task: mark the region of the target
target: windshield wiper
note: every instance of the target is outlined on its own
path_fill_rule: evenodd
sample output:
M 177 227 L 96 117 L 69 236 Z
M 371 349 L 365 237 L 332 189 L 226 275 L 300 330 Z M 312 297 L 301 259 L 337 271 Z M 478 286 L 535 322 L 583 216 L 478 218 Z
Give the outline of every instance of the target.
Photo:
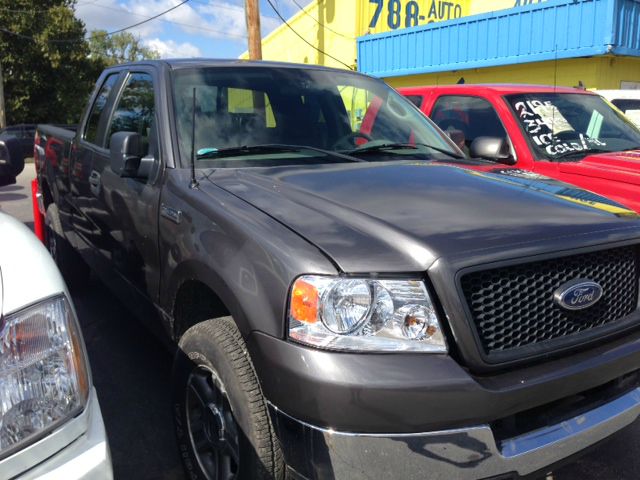
M 379 152 L 383 151 L 392 150 L 410 149 L 419 150 L 419 147 L 423 147 L 431 149 L 457 159 L 465 159 L 465 157 L 454 152 L 424 143 L 384 143 L 382 144 L 377 144 L 368 146 L 366 145 L 344 152 L 348 155 L 353 155 L 361 153 Z
M 247 146 L 247 145 L 217 149 L 201 149 L 202 153 L 197 155 L 197 160 L 229 157 L 250 154 L 273 153 L 301 152 L 306 151 L 312 151 L 322 153 L 328 156 L 340 158 L 352 162 L 363 162 L 364 160 L 349 156 L 339 152 L 331 151 L 315 147 L 303 145 L 271 144 L 262 144 Z

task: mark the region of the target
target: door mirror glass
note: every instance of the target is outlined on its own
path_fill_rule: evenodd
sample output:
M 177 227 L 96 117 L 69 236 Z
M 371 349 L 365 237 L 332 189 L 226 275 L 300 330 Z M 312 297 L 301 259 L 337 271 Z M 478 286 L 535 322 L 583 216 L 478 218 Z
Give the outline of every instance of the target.
M 139 133 L 122 131 L 113 134 L 110 139 L 110 162 L 112 171 L 121 177 L 138 177 L 138 172 L 143 154 L 143 138 Z
M 515 159 L 511 156 L 509 143 L 505 138 L 497 137 L 477 137 L 472 143 L 470 147 L 470 156 L 473 158 L 481 158 L 509 165 L 515 164 Z

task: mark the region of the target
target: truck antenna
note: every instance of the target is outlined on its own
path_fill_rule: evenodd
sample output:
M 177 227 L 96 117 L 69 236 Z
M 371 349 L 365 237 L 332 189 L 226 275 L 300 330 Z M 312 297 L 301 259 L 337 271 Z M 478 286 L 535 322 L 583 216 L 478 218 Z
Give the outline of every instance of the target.
M 192 126 L 191 149 L 191 176 L 190 189 L 197 189 L 199 185 L 196 179 L 195 168 L 196 157 L 195 144 L 195 138 L 196 106 L 196 95 L 197 91 L 195 86 L 193 89 L 192 102 Z

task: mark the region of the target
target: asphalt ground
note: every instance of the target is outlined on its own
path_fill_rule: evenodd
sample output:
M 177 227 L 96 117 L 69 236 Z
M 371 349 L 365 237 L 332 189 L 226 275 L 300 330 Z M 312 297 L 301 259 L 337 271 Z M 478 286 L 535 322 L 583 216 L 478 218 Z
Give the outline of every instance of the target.
M 71 292 L 78 314 L 87 346 L 95 386 L 97 390 L 110 444 L 115 475 L 118 480 L 184 479 L 176 444 L 174 439 L 171 413 L 169 384 L 172 358 L 159 341 L 140 324 L 100 281 L 94 278 L 89 285 L 81 290 Z M 640 421 L 631 426 L 607 439 L 579 459 L 556 471 L 552 478 L 559 480 L 640 480 Z M 32 227 L 32 211 L 30 195 L 30 181 L 34 176 L 33 164 L 27 164 L 16 185 L 0 188 L 0 210 L 10 214 Z

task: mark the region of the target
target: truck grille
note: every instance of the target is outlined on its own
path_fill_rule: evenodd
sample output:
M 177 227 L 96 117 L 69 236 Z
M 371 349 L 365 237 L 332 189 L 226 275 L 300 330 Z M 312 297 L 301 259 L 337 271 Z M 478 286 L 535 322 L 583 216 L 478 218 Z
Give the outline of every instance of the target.
M 472 318 L 472 325 L 476 331 L 486 355 L 517 356 L 526 348 L 529 354 L 533 345 L 538 352 L 545 351 L 545 342 L 553 341 L 554 349 L 565 338 L 567 342 L 574 342 L 580 333 L 621 320 L 635 311 L 638 306 L 638 260 L 637 247 L 631 246 L 469 273 L 462 276 L 461 284 Z M 553 294 L 563 283 L 580 278 L 592 280 L 600 284 L 603 290 L 602 298 L 592 307 L 577 311 L 568 311 L 555 304 Z

